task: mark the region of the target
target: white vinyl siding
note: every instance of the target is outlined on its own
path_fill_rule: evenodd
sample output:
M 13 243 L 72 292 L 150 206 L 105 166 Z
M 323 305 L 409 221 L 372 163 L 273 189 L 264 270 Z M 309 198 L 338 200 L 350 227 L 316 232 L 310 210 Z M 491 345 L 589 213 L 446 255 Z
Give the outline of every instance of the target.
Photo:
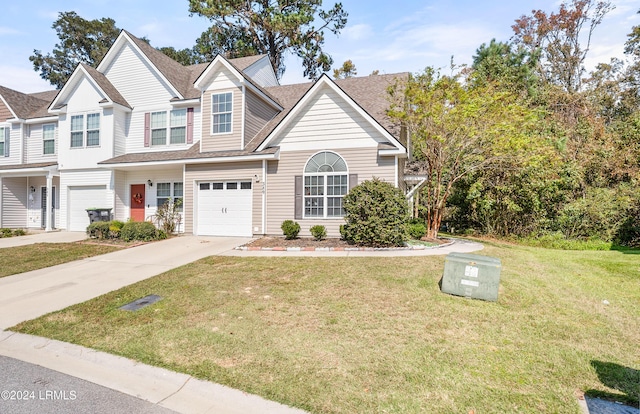
M 268 58 L 265 57 L 251 65 L 243 71 L 250 78 L 261 87 L 278 86 L 279 83 L 275 75 Z
M 102 189 L 102 193 L 94 199 L 94 203 L 86 207 L 99 208 L 114 208 L 113 173 L 108 170 L 97 170 L 93 169 L 91 170 L 61 171 L 60 176 L 59 205 L 61 213 L 58 223 L 58 228 L 70 230 L 71 209 L 75 211 L 74 218 L 77 217 L 83 220 L 82 215 L 78 212 L 82 205 L 77 205 L 70 204 L 70 197 L 74 189 L 90 188 L 94 188 L 98 187 Z M 75 228 L 79 228 L 75 222 L 74 224 Z M 84 215 L 88 217 L 85 210 Z M 79 230 L 84 232 L 84 229 Z
M 2 185 L 2 204 L 0 207 L 2 214 L 0 226 L 8 228 L 22 228 L 27 226 L 28 192 L 27 178 L 8 178 L 6 177 L 1 179 Z

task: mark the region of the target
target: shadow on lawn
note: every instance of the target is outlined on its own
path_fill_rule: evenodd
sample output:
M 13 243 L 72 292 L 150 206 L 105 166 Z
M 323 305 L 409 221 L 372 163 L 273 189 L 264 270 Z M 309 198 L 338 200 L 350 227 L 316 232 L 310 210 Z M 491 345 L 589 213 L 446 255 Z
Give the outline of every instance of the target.
M 591 364 L 595 369 L 599 379 L 603 385 L 617 390 L 623 393 L 623 395 L 597 390 L 589 390 L 585 392 L 585 396 L 589 397 L 615 401 L 619 401 L 634 407 L 640 407 L 640 370 L 635 369 L 617 364 L 608 362 L 604 362 L 592 359 Z

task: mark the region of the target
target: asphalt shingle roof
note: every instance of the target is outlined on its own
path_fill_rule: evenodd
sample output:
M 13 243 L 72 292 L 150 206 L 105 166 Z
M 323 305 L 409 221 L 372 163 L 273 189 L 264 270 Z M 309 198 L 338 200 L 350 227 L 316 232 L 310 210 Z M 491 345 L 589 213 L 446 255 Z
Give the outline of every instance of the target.
M 6 87 L 0 86 L 0 95 L 3 97 L 7 104 L 19 119 L 36 118 L 41 116 L 33 116 L 40 112 L 44 107 L 45 111 L 50 102 L 41 98 L 44 94 L 25 94 Z M 43 116 L 48 116 L 48 114 Z

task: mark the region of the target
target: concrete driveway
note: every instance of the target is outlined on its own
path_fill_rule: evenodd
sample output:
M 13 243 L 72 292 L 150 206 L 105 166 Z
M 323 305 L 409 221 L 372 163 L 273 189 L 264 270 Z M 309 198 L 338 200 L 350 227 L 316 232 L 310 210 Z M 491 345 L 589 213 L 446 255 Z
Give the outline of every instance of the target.
M 133 248 L 125 249 L 103 255 L 16 275 L 0 278 L 0 329 L 5 329 L 23 321 L 33 319 L 50 312 L 82 302 L 208 256 L 220 254 L 252 240 L 248 238 L 181 236 L 162 241 L 151 243 Z M 41 237 L 35 235 L 27 237 Z
M 16 237 L 0 238 L 0 248 L 14 247 L 39 243 L 66 243 L 84 240 L 88 237 L 85 232 L 80 232 L 53 231 L 55 232 L 38 232 L 31 234 Z

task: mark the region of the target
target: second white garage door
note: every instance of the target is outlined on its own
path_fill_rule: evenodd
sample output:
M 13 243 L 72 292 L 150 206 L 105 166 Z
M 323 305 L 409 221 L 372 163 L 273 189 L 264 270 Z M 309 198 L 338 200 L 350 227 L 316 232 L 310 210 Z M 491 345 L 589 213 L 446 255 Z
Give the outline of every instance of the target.
M 76 187 L 69 187 L 68 195 L 69 215 L 68 231 L 85 231 L 90 222 L 86 209 L 91 208 L 104 208 L 106 205 L 106 186 L 80 186 Z
M 252 236 L 252 181 L 212 181 L 198 183 L 197 189 L 198 193 L 197 210 L 197 235 L 223 236 Z

